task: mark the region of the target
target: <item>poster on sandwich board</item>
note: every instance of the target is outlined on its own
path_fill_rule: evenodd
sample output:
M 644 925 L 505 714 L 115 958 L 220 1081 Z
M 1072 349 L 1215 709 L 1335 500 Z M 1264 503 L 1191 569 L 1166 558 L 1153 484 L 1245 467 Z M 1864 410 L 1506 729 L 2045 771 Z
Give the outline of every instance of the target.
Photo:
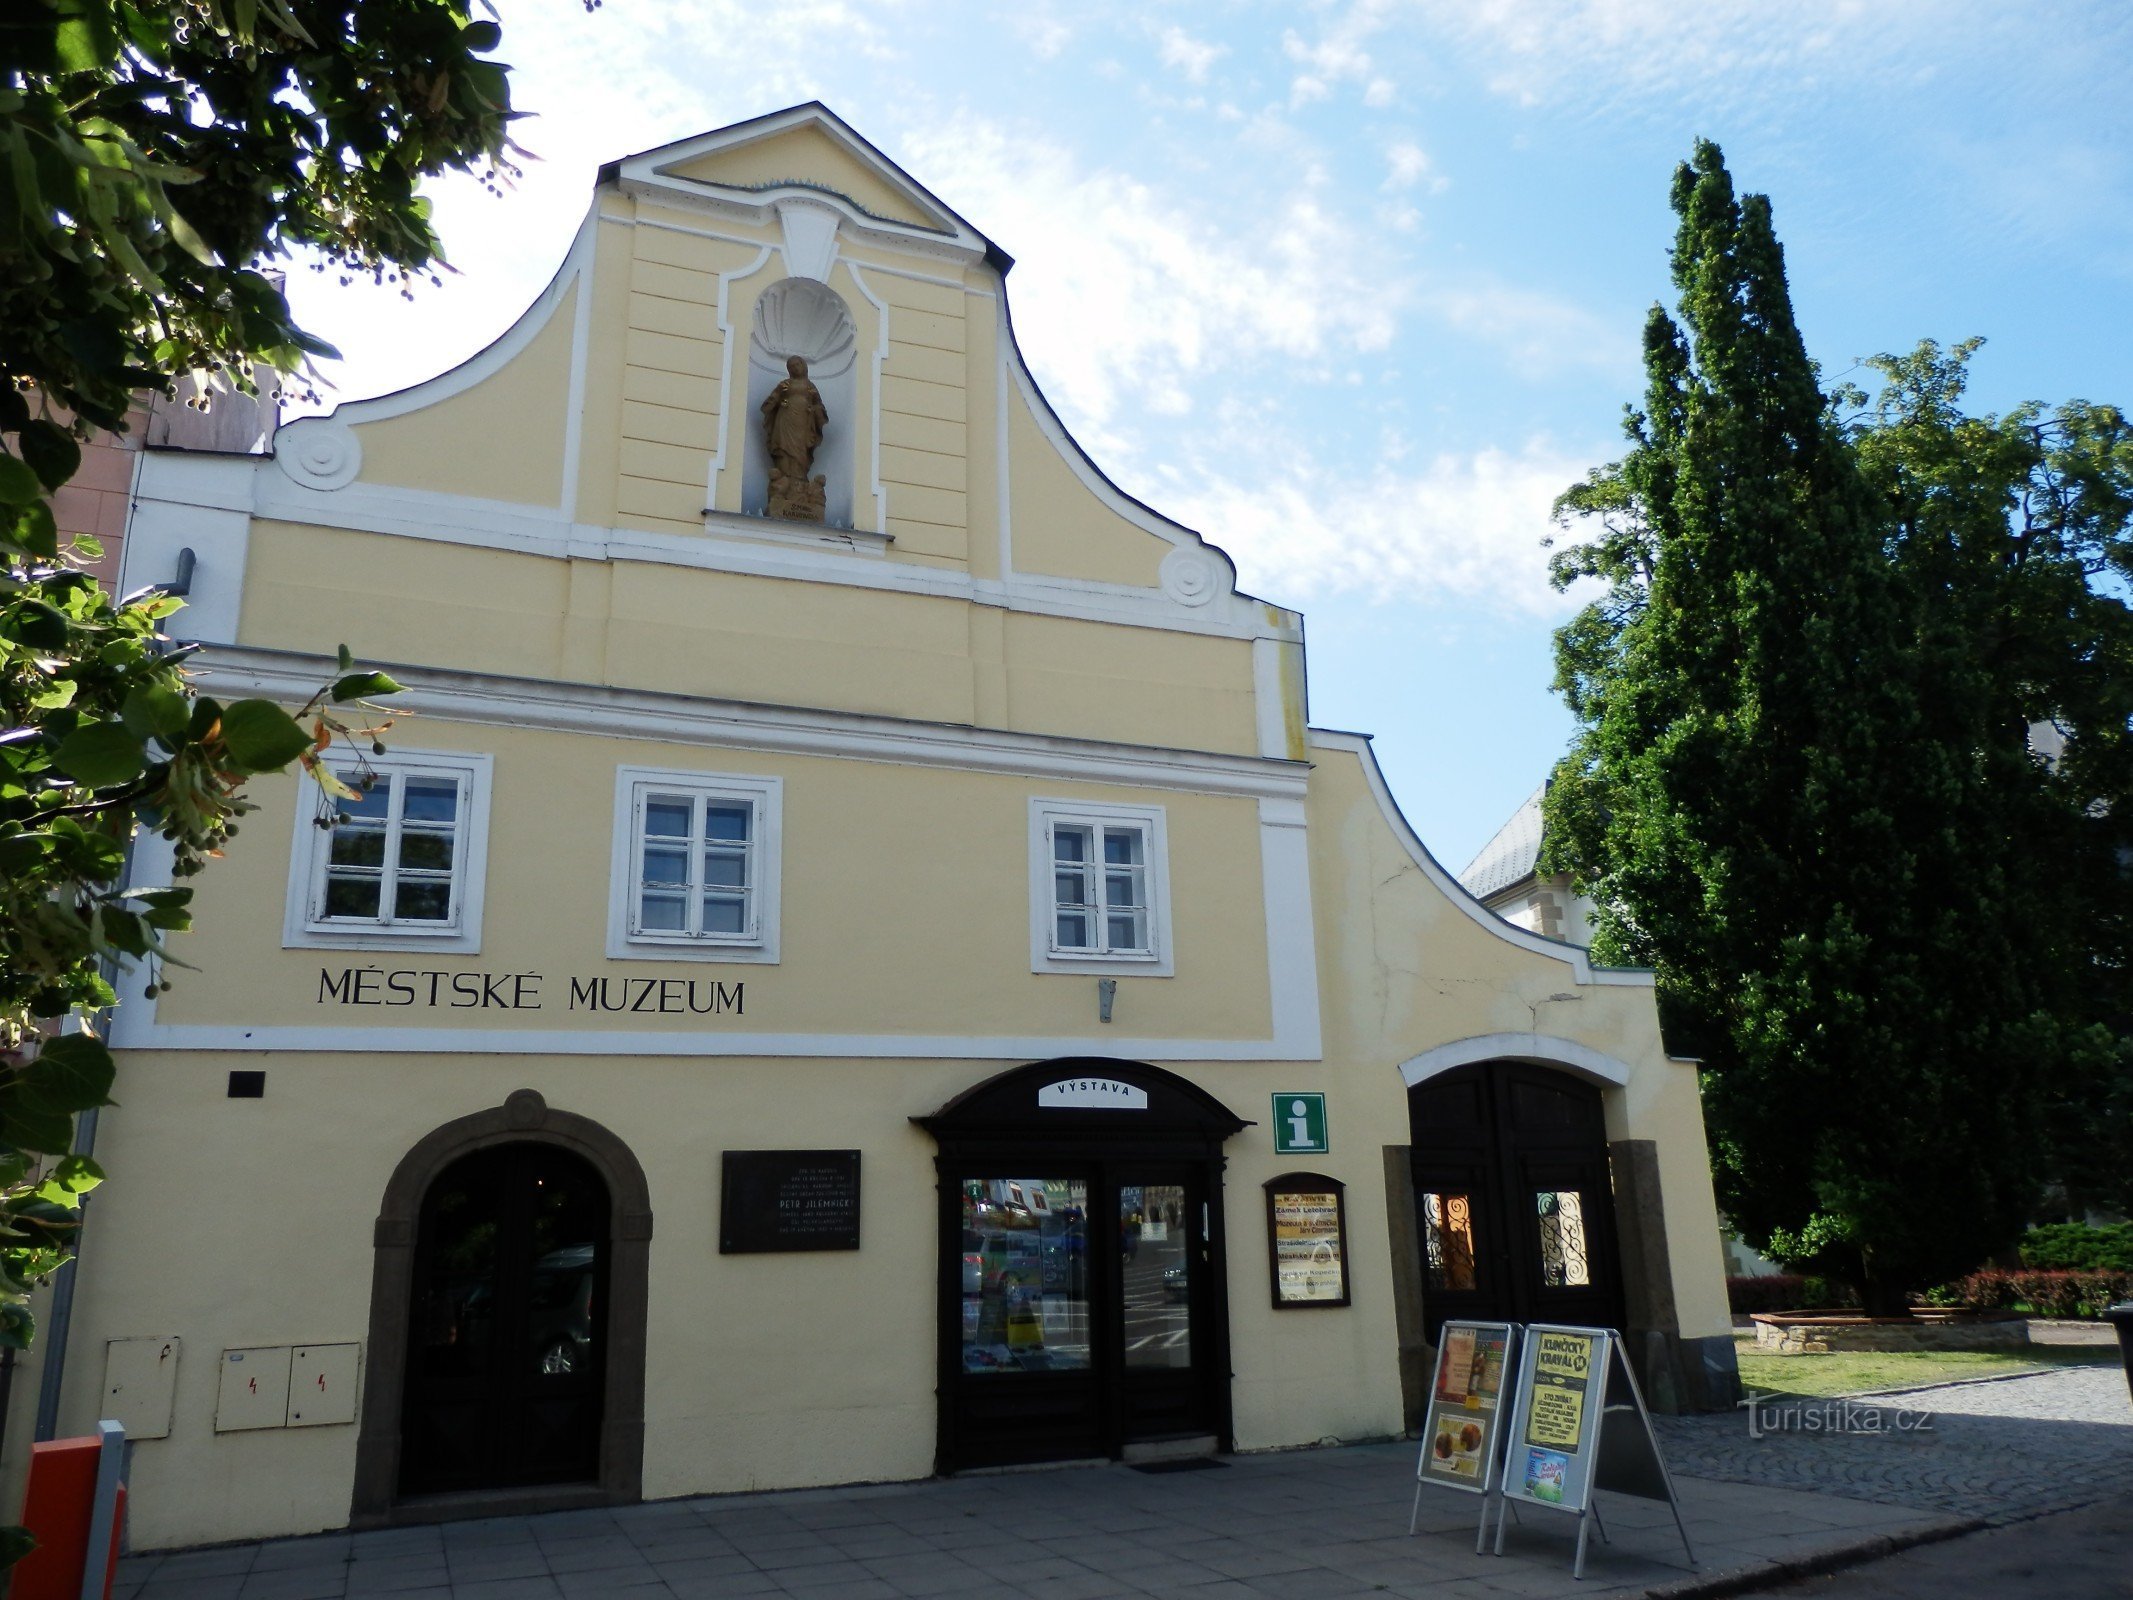
M 1418 1468 L 1418 1480 L 1474 1493 L 1486 1493 L 1492 1483 L 1503 1414 L 1515 1328 L 1513 1324 L 1448 1320 L 1441 1328 Z
M 1535 1324 L 1526 1327 L 1510 1409 L 1501 1499 L 1506 1510 L 1514 1500 L 1576 1515 L 1579 1526 L 1573 1577 L 1582 1578 L 1595 1488 L 1668 1502 L 1692 1565 L 1695 1559 L 1640 1389 L 1617 1336 L 1612 1330 Z M 1501 1555 L 1504 1542 L 1504 1515 L 1499 1512 L 1495 1551 Z
M 1516 1323 L 1451 1320 L 1441 1326 L 1416 1472 L 1417 1482 L 1410 1519 L 1409 1535 L 1416 1531 L 1425 1487 L 1432 1484 L 1482 1497 L 1474 1550 L 1481 1553 L 1487 1530 L 1488 1493 L 1497 1484 L 1518 1334 Z

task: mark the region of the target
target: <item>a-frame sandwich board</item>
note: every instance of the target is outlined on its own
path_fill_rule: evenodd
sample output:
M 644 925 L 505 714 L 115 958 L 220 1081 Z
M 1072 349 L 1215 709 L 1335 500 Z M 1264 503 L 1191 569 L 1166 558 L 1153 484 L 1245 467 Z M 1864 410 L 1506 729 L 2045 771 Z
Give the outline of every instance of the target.
M 1598 1516 L 1592 1497 L 1596 1488 L 1668 1502 L 1692 1567 L 1695 1557 L 1641 1392 L 1617 1334 L 1607 1329 L 1532 1324 L 1526 1330 L 1511 1407 L 1495 1553 L 1503 1552 L 1505 1512 L 1514 1500 L 1577 1516 L 1579 1529 L 1572 1577 L 1581 1579 L 1591 1524 Z
M 1415 1531 L 1426 1484 L 1478 1495 L 1482 1502 L 1474 1549 L 1480 1554 L 1486 1534 L 1489 1491 L 1500 1482 L 1508 1415 L 1509 1379 L 1515 1368 L 1519 1330 L 1515 1323 L 1462 1320 L 1447 1320 L 1439 1330 L 1437 1354 L 1416 1470 L 1416 1488 L 1409 1532 Z

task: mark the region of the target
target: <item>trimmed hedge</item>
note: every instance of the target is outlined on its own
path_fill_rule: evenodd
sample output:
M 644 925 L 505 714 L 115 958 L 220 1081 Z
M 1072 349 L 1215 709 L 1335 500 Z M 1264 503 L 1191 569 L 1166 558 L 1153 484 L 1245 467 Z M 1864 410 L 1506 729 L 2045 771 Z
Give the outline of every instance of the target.
M 2034 1315 L 2059 1318 L 2100 1318 L 2106 1306 L 2133 1297 L 2133 1271 L 2006 1270 L 1987 1267 L 1969 1275 L 1952 1286 L 1957 1304 L 1976 1310 L 2004 1310 L 2027 1306 Z
M 2133 1274 L 2133 1222 L 2097 1227 L 2076 1223 L 2052 1224 L 2030 1228 L 2018 1245 L 2019 1257 L 2025 1267 L 2040 1270 L 2111 1271 Z
M 1777 1274 L 1758 1276 L 1728 1276 L 1727 1286 L 1730 1311 L 1736 1316 L 1779 1312 L 1826 1309 L 1857 1304 L 1856 1295 L 1848 1288 L 1816 1275 Z

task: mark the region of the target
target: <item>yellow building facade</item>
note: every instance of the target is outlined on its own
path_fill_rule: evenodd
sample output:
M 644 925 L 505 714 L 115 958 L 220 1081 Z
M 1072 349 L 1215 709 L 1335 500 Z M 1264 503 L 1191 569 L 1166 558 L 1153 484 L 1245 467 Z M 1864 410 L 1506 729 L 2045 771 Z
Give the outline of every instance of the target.
M 257 785 L 260 811 L 206 876 L 174 989 L 118 1011 L 121 1079 L 96 1147 L 115 1177 L 92 1208 L 63 1355 L 33 1370 L 66 1433 L 127 1421 L 137 1548 L 532 1507 L 928 1475 L 1018 1462 L 1278 1447 L 1397 1434 L 1415 1419 L 1436 1324 L 1472 1313 L 1618 1325 L 1662 1404 L 1728 1404 L 1732 1348 L 1694 1067 L 1665 1055 L 1648 978 L 1501 922 L 1456 887 L 1404 824 L 1362 737 L 1308 727 L 1300 616 L 1240 593 L 1222 551 L 1117 490 L 1064 432 L 1014 348 L 1000 250 L 822 107 L 806 106 L 611 164 L 555 281 L 496 345 L 425 385 L 282 427 L 269 455 L 146 452 L 125 552 L 127 586 L 163 581 L 193 551 L 188 610 L 204 691 L 299 701 L 334 671 L 319 645 L 342 638 L 404 685 L 382 752 L 333 747 L 352 801 L 291 778 Z M 811 464 L 821 519 L 778 517 L 764 408 L 798 356 L 827 416 Z

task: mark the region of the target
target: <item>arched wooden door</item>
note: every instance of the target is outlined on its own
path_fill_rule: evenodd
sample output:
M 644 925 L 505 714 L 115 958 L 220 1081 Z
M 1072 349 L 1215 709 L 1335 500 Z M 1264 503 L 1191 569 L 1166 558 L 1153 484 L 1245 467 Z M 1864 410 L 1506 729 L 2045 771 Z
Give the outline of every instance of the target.
M 400 1486 L 403 1495 L 595 1481 L 599 1474 L 605 1379 L 611 1197 L 598 1171 L 585 1158 L 551 1144 L 518 1141 L 485 1148 L 454 1161 L 435 1178 L 424 1197 L 418 1223 L 407 1347 Z
M 1624 1314 L 1612 1190 L 1600 1089 L 1570 1074 L 1526 1063 L 1496 1060 L 1426 1078 L 1408 1091 L 1418 1236 L 1421 1242 L 1425 1337 L 1433 1344 L 1442 1321 L 1454 1317 L 1624 1328 Z

